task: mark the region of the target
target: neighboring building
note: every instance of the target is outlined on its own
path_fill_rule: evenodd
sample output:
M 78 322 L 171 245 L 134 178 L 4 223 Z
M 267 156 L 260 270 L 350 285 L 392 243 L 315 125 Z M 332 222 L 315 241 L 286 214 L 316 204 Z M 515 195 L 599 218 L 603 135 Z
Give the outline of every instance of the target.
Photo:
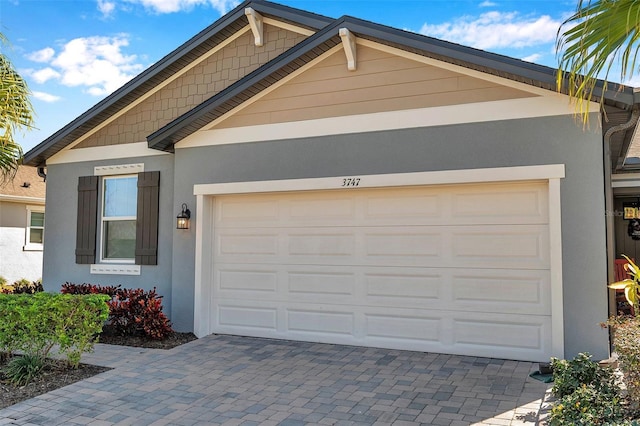
M 48 192 L 44 287 L 55 292 L 65 280 L 157 289 L 176 329 L 202 335 L 221 333 L 541 361 L 588 351 L 598 359 L 609 356 L 608 332 L 598 325 L 609 316 L 606 285 L 614 255 L 607 255 L 607 236 L 613 233 L 604 211 L 611 201 L 610 173 L 628 147 L 637 117 L 631 114 L 637 99 L 632 89 L 610 84 L 604 100 L 607 120 L 602 119 L 597 103 L 591 104 L 591 130 L 578 123 L 568 96 L 556 92 L 554 69 L 347 17 L 334 19 L 264 1 L 246 1 L 24 155 L 26 164 L 46 168 Z M 191 210 L 189 229 L 175 229 L 183 208 Z
M 45 194 L 46 186 L 43 178 L 39 176 L 35 167 L 20 166 L 13 180 L 0 183 L 0 276 L 6 279 L 8 284 L 24 278 L 33 281 L 42 278 L 44 230 L 45 224 Z

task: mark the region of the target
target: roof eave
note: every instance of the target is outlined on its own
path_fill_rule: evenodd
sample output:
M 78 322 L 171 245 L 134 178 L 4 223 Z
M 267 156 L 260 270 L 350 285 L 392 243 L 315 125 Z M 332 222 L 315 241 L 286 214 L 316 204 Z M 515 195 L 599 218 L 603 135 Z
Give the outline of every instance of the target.
M 26 153 L 23 158 L 23 164 L 33 166 L 43 166 L 47 159 L 67 146 L 70 142 L 64 140 L 72 133 L 98 115 L 104 112 L 118 102 L 122 101 L 124 97 L 133 93 L 149 80 L 161 73 L 185 55 L 239 19 L 244 19 L 244 9 L 249 6 L 260 12 L 306 28 L 318 30 L 333 22 L 331 18 L 282 5 L 276 4 L 261 0 L 247 0 L 200 32 L 127 83 Z
M 194 122 L 211 115 L 211 111 L 222 107 L 234 97 L 241 94 L 311 51 L 315 47 L 338 35 L 337 28 L 345 26 L 357 36 L 432 58 L 482 71 L 553 91 L 556 86 L 556 69 L 448 42 L 346 16 L 337 20 L 303 42 L 284 53 L 226 89 L 166 125 L 147 137 L 149 148 L 169 151 L 179 140 L 198 130 L 191 128 Z M 620 86 L 614 83 L 608 83 L 604 101 L 623 109 L 629 109 L 637 99 L 632 88 Z M 598 98 L 602 93 L 604 82 L 598 80 L 594 94 Z

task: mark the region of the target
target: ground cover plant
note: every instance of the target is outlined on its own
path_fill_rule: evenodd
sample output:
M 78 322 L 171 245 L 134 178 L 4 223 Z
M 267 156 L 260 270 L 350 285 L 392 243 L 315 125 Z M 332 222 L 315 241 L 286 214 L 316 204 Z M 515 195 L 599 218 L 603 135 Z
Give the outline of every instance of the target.
M 552 358 L 551 365 L 554 381 L 552 392 L 557 399 L 552 408 L 549 422 L 549 426 L 590 425 L 616 424 L 623 419 L 624 413 L 620 386 L 617 382 L 613 369 L 606 367 L 602 367 L 596 362 L 591 360 L 591 356 L 586 353 L 580 353 L 572 360 L 564 360 Z

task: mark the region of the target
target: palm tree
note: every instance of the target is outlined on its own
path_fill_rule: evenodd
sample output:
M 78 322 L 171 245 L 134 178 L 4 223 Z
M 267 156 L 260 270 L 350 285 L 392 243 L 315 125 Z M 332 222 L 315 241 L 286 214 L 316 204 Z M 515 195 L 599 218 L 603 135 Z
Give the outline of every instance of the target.
M 11 178 L 15 173 L 22 156 L 22 148 L 14 139 L 15 132 L 21 128 L 30 129 L 33 124 L 33 108 L 29 99 L 30 92 L 24 79 L 19 75 L 6 55 L 0 52 L 0 174 L 1 180 Z M 0 45 L 6 45 L 6 38 L 0 32 Z
M 607 80 L 614 64 L 618 63 L 620 67 L 620 78 L 622 82 L 633 77 L 637 66 L 640 32 L 640 0 L 579 0 L 576 12 L 563 22 L 558 32 L 556 43 L 556 50 L 561 53 L 557 78 L 557 89 L 561 90 L 566 87 L 567 92 L 577 103 L 576 107 L 586 121 L 589 110 L 589 100 L 599 100 L 602 105 Z M 602 92 L 594 98 L 594 90 L 598 76 L 605 80 Z

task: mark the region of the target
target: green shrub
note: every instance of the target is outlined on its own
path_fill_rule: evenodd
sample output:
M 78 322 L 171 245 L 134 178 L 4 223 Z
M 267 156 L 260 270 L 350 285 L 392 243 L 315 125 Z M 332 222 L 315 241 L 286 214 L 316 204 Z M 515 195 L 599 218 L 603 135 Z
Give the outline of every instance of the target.
M 565 395 L 560 400 L 556 402 L 552 408 L 548 423 L 551 426 L 582 426 L 603 425 L 620 420 L 622 416 L 622 408 L 620 404 L 620 397 L 607 394 L 602 394 L 595 386 L 587 384 L 583 384 L 573 392 Z
M 108 322 L 121 336 L 143 336 L 150 339 L 163 340 L 174 332 L 167 316 L 163 313 L 162 296 L 158 295 L 155 287 L 151 290 L 121 288 L 121 286 L 104 286 L 86 283 L 80 284 L 67 283 L 62 285 L 61 292 L 65 294 L 106 294 L 111 298 L 107 303 L 109 307 L 109 315 Z
M 619 387 L 616 382 L 613 372 L 610 368 L 603 368 L 598 363 L 591 360 L 591 355 L 587 353 L 580 353 L 572 360 L 563 360 L 555 358 L 551 358 L 551 366 L 553 370 L 553 374 L 554 384 L 552 388 L 552 392 L 558 399 L 571 394 L 584 385 L 588 385 L 592 386 L 599 392 L 604 395 L 616 396 L 619 392 Z
M 43 293 L 30 294 L 0 294 L 0 329 L 0 351 L 9 354 L 21 350 L 24 354 L 46 358 L 54 345 L 59 345 L 59 352 L 66 357 L 70 366 L 77 367 L 82 353 L 92 349 L 97 334 L 101 332 L 103 324 L 108 316 L 107 295 L 68 295 Z
M 553 405 L 549 419 L 549 426 L 590 425 L 603 425 L 614 424 L 621 419 L 623 412 L 621 405 L 621 397 L 620 388 L 616 381 L 614 371 L 608 367 L 601 367 L 598 363 L 591 360 L 591 356 L 587 353 L 580 353 L 572 360 L 551 359 L 551 366 L 553 370 L 554 384 L 551 391 L 558 399 Z
M 618 356 L 619 367 L 623 374 L 623 381 L 626 387 L 630 404 L 636 409 L 640 408 L 640 318 L 636 317 L 617 317 L 609 320 L 608 325 L 612 326 L 613 340 L 614 349 Z
M 11 383 L 21 386 L 30 382 L 42 369 L 44 367 L 45 361 L 40 355 L 30 355 L 26 354 L 24 355 L 15 357 L 8 363 L 4 370 L 5 373 Z

